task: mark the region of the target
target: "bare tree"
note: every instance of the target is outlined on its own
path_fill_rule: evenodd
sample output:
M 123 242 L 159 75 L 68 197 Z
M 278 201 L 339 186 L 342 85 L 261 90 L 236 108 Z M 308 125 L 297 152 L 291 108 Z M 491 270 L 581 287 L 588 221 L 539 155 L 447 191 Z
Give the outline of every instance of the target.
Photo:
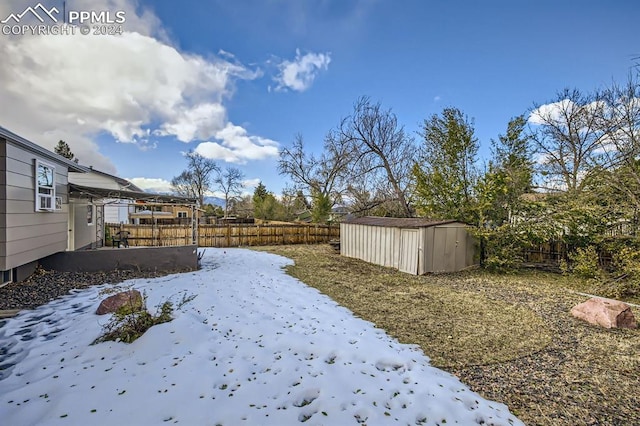
M 212 179 L 212 173 L 220 170 L 216 163 L 212 160 L 208 159 L 190 150 L 185 156 L 188 162 L 187 168 L 182 173 L 171 180 L 171 184 L 174 191 L 179 195 L 197 199 L 201 208 L 204 204 L 204 196 L 210 190 Z
M 244 185 L 243 180 L 245 175 L 238 168 L 232 167 L 227 167 L 224 171 L 220 171 L 214 181 L 215 184 L 220 191 L 224 194 L 225 204 L 225 217 L 228 217 L 230 204 L 240 198 Z
M 603 106 L 598 111 L 598 123 L 603 133 L 598 151 L 593 161 L 604 174 L 604 180 L 620 194 L 621 194 L 636 207 L 640 209 L 640 75 L 629 77 L 624 85 L 613 84 L 598 94 L 598 100 Z
M 305 190 L 305 195 L 312 198 L 314 207 L 321 208 L 322 212 L 317 212 L 316 217 L 323 217 L 328 215 L 327 208 L 330 210 L 341 198 L 346 188 L 350 171 L 350 166 L 353 156 L 352 145 L 343 141 L 334 132 L 330 132 L 325 138 L 324 151 L 320 157 L 306 153 L 302 136 L 297 134 L 291 147 L 284 148 L 280 153 L 278 168 L 280 174 L 289 175 L 297 189 Z
M 547 105 L 535 105 L 529 118 L 530 128 L 529 136 L 535 151 L 539 156 L 540 171 L 546 179 L 544 186 L 548 189 L 572 191 L 581 190 L 584 182 L 593 166 L 592 159 L 598 154 L 603 134 L 598 118 L 601 114 L 602 104 L 594 95 L 585 95 L 578 91 L 565 89 L 557 95 L 556 99 Z
M 355 179 L 367 184 L 358 188 L 352 185 L 353 195 L 367 193 L 376 195 L 368 202 L 373 205 L 394 201 L 398 205 L 396 215 L 407 217 L 411 217 L 414 212 L 409 199 L 411 180 L 411 171 L 416 150 L 413 139 L 406 135 L 402 126 L 398 124 L 396 115 L 390 110 L 383 110 L 380 103 L 372 104 L 368 97 L 362 96 L 355 102 L 353 113 L 342 120 L 337 131 L 340 138 L 352 145 L 353 156 L 351 167 Z

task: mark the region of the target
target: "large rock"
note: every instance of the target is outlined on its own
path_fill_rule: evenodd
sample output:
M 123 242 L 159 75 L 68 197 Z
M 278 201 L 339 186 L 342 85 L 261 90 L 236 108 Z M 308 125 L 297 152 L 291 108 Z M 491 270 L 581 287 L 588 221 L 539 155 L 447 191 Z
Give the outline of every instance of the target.
M 137 290 L 128 290 L 130 291 L 121 292 L 113 295 L 103 300 L 100 304 L 95 314 L 101 315 L 109 313 L 114 313 L 121 309 L 125 310 L 128 312 L 135 312 L 143 309 L 143 299 L 141 293 Z
M 597 325 L 607 328 L 628 328 L 632 329 L 637 327 L 637 323 L 631 310 L 630 306 L 623 302 L 609 299 L 597 298 L 592 298 L 584 302 L 577 305 L 571 309 L 571 314 L 575 317 L 583 320 L 595 325 Z

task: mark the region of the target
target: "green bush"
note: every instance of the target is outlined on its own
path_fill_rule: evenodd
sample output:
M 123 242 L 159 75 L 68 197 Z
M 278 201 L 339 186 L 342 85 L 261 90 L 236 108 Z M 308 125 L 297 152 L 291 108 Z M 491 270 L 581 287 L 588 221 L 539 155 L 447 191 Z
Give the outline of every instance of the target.
M 640 296 L 640 250 L 636 247 L 624 247 L 613 254 L 613 264 L 615 273 L 620 275 L 615 287 L 615 291 L 618 297 L 633 296 Z
M 561 262 L 561 268 L 564 273 L 570 273 L 580 278 L 589 279 L 599 278 L 601 276 L 602 272 L 599 265 L 599 256 L 598 251 L 595 246 L 591 245 L 586 247 L 577 249 L 568 255 L 569 259 L 569 262 Z
M 489 271 L 503 273 L 512 271 L 518 268 L 521 264 L 523 260 L 522 256 L 523 250 L 526 244 L 517 229 L 509 225 L 504 225 L 495 229 L 479 228 L 474 228 L 470 229 L 471 234 L 483 244 L 481 256 L 485 257 L 481 261 L 482 266 Z
M 492 272 L 496 272 L 503 273 L 512 271 L 518 268 L 522 262 L 522 247 L 509 245 L 501 245 L 503 246 L 490 247 L 486 254 L 486 256 L 483 264 L 484 268 Z

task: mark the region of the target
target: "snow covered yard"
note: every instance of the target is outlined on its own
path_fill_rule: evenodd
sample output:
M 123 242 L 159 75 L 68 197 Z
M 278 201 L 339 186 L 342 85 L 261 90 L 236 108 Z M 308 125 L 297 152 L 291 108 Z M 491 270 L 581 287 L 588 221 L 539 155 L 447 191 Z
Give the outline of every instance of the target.
M 0 417 L 6 425 L 103 425 L 124 424 L 147 425 L 167 424 L 202 425 L 290 425 L 302 423 L 333 425 L 363 424 L 374 425 L 399 424 L 522 424 L 501 404 L 485 400 L 450 375 L 429 365 L 429 360 L 417 347 L 401 344 L 314 289 L 285 274 L 282 267 L 292 262 L 280 256 L 239 249 L 207 249 L 201 271 L 152 279 L 136 279 L 117 285 L 122 288 L 134 288 L 147 293 L 149 310 L 169 299 L 175 304 L 192 295 L 197 296 L 174 312 L 174 321 L 153 327 L 132 344 L 108 342 L 91 345 L 108 319 L 94 314 L 101 299 L 101 286 L 80 291 L 10 319 L 0 330 Z

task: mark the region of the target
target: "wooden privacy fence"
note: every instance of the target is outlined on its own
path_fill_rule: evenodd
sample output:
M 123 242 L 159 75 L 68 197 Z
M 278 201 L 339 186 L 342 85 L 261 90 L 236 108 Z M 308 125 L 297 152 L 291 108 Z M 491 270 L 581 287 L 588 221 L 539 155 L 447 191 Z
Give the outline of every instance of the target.
M 528 264 L 549 265 L 559 265 L 563 260 L 567 261 L 573 248 L 566 243 L 561 241 L 552 241 L 547 243 L 541 244 L 534 247 L 523 250 L 523 261 Z M 611 264 L 612 260 L 612 253 L 602 249 L 597 249 L 598 263 L 602 266 L 607 266 Z
M 558 265 L 562 260 L 566 260 L 567 256 L 568 248 L 566 243 L 559 241 L 552 241 L 547 243 L 541 244 L 534 247 L 523 249 L 523 260 L 526 263 L 541 264 L 551 264 Z
M 339 226 L 319 225 L 267 225 L 245 224 L 206 225 L 201 223 L 198 227 L 198 246 L 205 247 L 227 247 L 296 244 L 308 244 L 325 243 L 339 238 Z M 173 246 L 188 245 L 192 243 L 192 229 L 190 225 L 144 225 L 122 224 L 104 224 L 107 231 L 106 237 L 114 236 L 120 231 L 128 231 L 129 246 Z M 106 238 L 105 245 L 111 245 L 110 239 Z

